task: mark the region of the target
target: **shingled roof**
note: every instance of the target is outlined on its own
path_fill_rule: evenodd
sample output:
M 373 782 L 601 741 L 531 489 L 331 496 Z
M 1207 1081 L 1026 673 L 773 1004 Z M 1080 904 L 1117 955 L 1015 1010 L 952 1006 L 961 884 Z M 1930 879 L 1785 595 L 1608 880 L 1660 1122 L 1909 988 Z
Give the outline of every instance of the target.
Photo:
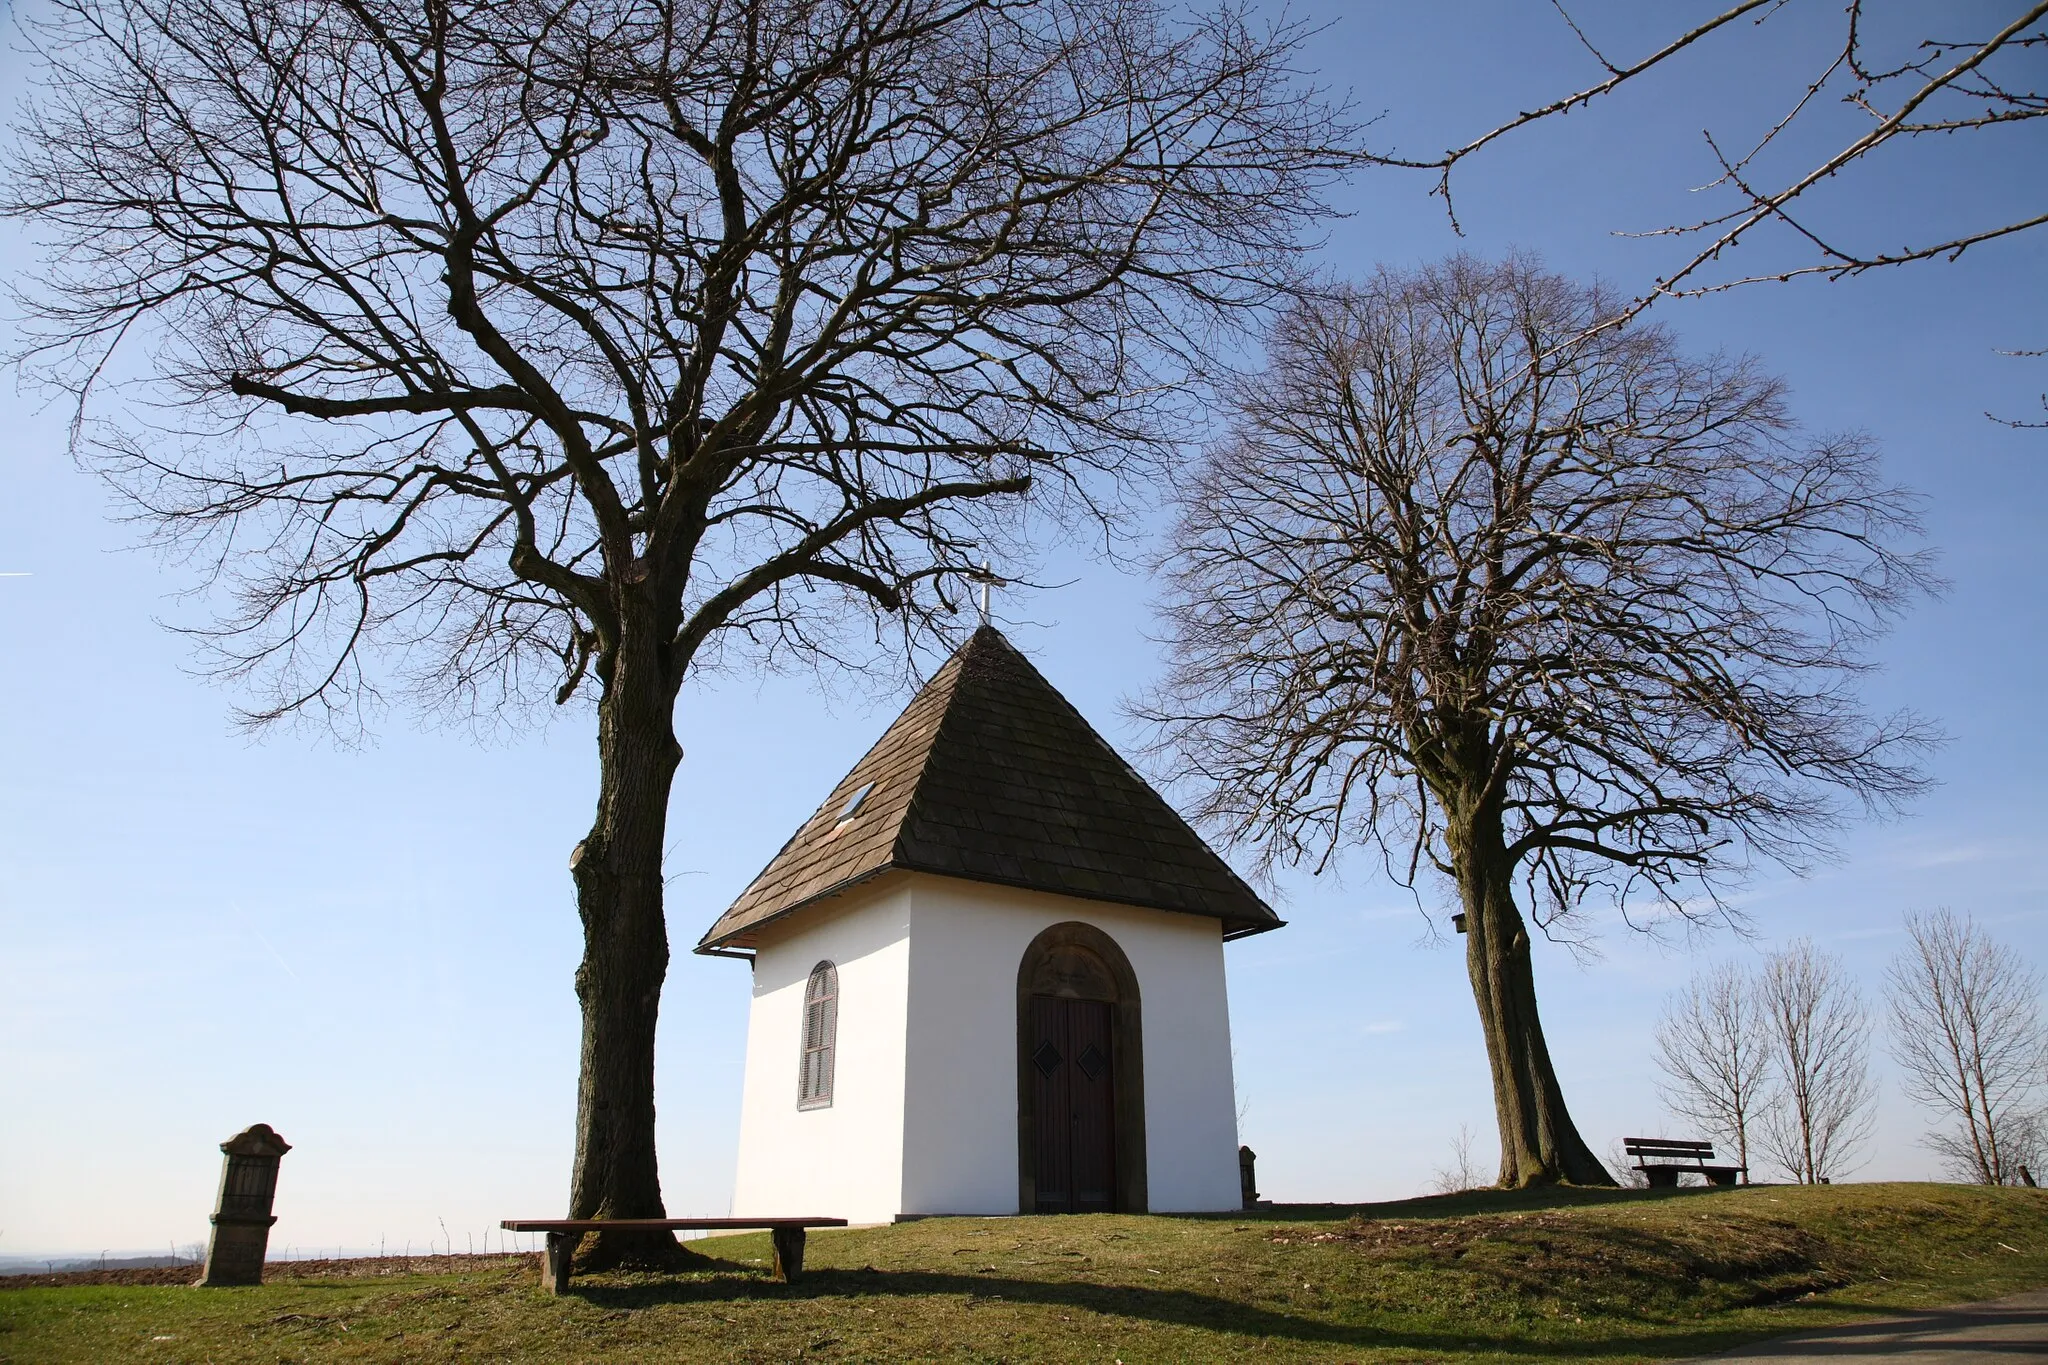
M 699 942 L 699 951 L 753 946 L 759 926 L 891 869 L 911 870 L 1217 918 L 1229 938 L 1280 927 L 1282 921 L 994 627 L 984 626 L 942 666 L 874 745 Z

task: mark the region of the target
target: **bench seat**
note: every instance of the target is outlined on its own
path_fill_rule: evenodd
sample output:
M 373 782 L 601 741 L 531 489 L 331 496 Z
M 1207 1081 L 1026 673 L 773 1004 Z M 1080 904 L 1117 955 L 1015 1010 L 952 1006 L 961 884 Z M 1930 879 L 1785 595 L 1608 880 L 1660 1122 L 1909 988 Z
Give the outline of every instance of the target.
M 518 1232 L 540 1232 L 546 1234 L 541 1275 L 542 1286 L 555 1295 L 565 1293 L 570 1285 L 572 1252 L 584 1234 L 592 1231 L 769 1230 L 773 1247 L 775 1277 L 787 1284 L 801 1276 L 807 1228 L 847 1227 L 847 1219 L 831 1217 L 767 1217 L 763 1218 L 598 1219 L 513 1219 L 501 1221 L 502 1229 Z

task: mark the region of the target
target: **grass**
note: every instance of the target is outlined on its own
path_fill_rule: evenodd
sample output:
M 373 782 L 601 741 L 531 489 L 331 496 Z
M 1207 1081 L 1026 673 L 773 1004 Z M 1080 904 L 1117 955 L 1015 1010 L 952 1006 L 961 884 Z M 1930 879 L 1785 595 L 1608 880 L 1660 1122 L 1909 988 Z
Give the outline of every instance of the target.
M 812 1233 L 805 1278 L 793 1287 L 768 1281 L 765 1233 L 692 1243 L 719 1259 L 694 1274 L 581 1276 L 566 1300 L 540 1294 L 531 1257 L 438 1258 L 443 1273 L 405 1273 L 402 1264 L 276 1266 L 262 1288 L 201 1291 L 176 1285 L 112 1283 L 0 1289 L 0 1361 L 54 1365 L 65 1362 L 498 1361 L 1203 1361 L 1240 1359 L 1363 1361 L 1641 1361 L 1698 1355 L 1764 1336 L 1899 1310 L 1975 1300 L 2048 1284 L 2048 1191 L 1892 1184 L 1713 1191 L 1478 1193 L 1362 1207 L 1283 1207 L 1240 1216 L 935 1219 L 891 1227 Z

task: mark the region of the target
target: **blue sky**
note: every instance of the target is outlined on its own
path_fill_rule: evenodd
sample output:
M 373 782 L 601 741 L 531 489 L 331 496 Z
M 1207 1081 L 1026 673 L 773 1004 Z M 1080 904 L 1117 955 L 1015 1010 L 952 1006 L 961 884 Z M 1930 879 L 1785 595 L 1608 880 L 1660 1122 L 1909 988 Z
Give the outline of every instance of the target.
M 182 572 L 141 552 L 99 487 L 64 451 L 64 414 L 0 386 L 0 572 L 0 635 L 0 1256 L 161 1247 L 202 1238 L 223 1137 L 261 1119 L 288 1137 L 276 1248 L 467 1245 L 503 1216 L 548 1214 L 565 1203 L 577 1033 L 570 979 L 579 946 L 565 858 L 589 821 L 595 764 L 587 717 L 492 741 L 390 721 L 360 749 L 284 730 L 252 742 L 228 727 L 234 694 L 188 674 L 186 647 L 159 623 L 200 620 Z M 1660 1000 L 1698 964 L 1806 935 L 1844 956 L 1874 1002 L 1904 911 L 1944 904 L 1973 913 L 2038 963 L 2048 962 L 2048 881 L 2040 867 L 2042 598 L 2035 586 L 2048 438 L 1985 420 L 2034 408 L 2048 365 L 1997 354 L 2048 345 L 2048 233 L 1940 264 L 1843 283 L 1759 288 L 1658 310 L 1693 349 L 1751 350 L 1792 381 L 1799 412 L 1816 427 L 1864 427 L 1881 440 L 1893 475 L 1927 493 L 1929 533 L 1953 587 L 1887 641 L 1869 699 L 1931 713 L 1954 738 L 1933 765 L 1941 784 L 1905 821 L 1852 831 L 1842 863 L 1806 880 L 1765 876 L 1744 897 L 1758 935 L 1658 947 L 1612 929 L 1592 965 L 1539 945 L 1538 980 L 1559 1072 L 1592 1144 L 1662 1127 L 1647 1042 Z M 1289 929 L 1232 946 L 1229 959 L 1240 1090 L 1265 1192 L 1281 1199 L 1353 1199 L 1418 1193 L 1464 1123 L 1488 1163 L 1494 1147 L 1484 1060 L 1455 942 L 1432 941 L 1416 900 L 1358 864 L 1281 886 Z M 1750 128 L 1789 95 L 1839 15 L 1834 4 L 1795 8 L 1644 90 L 1524 135 L 1471 163 L 1458 184 L 1466 239 L 1453 238 L 1424 177 L 1378 170 L 1350 183 L 1324 249 L 1334 270 L 1415 264 L 1451 251 L 1539 250 L 1553 268 L 1631 288 L 1673 257 L 1670 242 L 1614 237 L 1684 217 L 1710 172 L 1699 130 Z M 683 952 L 887 723 L 902 694 L 820 693 L 806 679 L 740 678 L 688 690 L 678 721 L 687 754 L 672 812 L 671 936 L 679 949 L 664 999 L 658 1089 L 664 1183 L 672 1212 L 724 1213 L 733 1169 L 747 985 L 744 966 Z M 1351 90 L 1379 145 L 1422 151 L 1469 136 L 1589 70 L 1547 4 L 1295 4 L 1294 16 L 1333 25 L 1306 50 L 1324 83 Z M 999 622 L 1100 729 L 1130 742 L 1118 703 L 1156 675 L 1145 580 L 1063 552 L 1040 572 L 1057 590 L 998 598 Z M 1951 145 L 1839 184 L 1826 212 L 1882 244 L 2033 201 L 2048 177 L 2039 141 Z M 1882 1109 L 1864 1178 L 1929 1176 L 1923 1118 L 1899 1093 L 1877 1048 Z M 1586 5 L 1588 31 L 1620 52 L 1640 51 L 1681 7 Z M 0 240 L 0 272 L 32 270 L 34 257 L 12 236 Z M 21 79 L 21 57 L 0 56 L 0 91 Z

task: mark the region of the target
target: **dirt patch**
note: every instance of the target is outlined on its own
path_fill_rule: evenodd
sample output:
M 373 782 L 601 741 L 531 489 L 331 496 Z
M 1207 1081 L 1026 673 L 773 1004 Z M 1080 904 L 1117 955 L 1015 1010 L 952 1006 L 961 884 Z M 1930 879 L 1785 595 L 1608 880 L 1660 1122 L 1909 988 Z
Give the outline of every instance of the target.
M 1335 1227 L 1316 1230 L 1293 1228 L 1283 1229 L 1266 1239 L 1277 1245 L 1343 1242 L 1367 1250 L 1431 1249 L 1460 1249 L 1490 1237 L 1537 1232 L 1549 1228 L 1562 1229 L 1583 1227 L 1585 1220 L 1567 1213 L 1418 1220 L 1414 1222 L 1356 1217 Z

